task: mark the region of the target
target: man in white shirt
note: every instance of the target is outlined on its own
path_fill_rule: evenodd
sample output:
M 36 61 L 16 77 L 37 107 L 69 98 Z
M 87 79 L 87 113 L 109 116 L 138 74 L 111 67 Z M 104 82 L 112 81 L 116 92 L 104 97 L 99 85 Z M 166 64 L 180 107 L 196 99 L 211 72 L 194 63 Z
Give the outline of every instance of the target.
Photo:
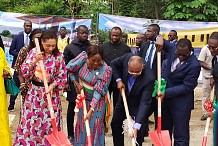
M 203 105 L 204 105 L 205 102 L 208 97 L 209 97 L 211 89 L 210 84 L 210 79 L 212 66 L 211 62 L 212 64 L 212 56 L 208 47 L 208 45 L 207 45 L 202 48 L 200 53 L 198 59 L 200 62 L 202 74 L 202 106 L 203 114 L 201 118 L 202 121 L 207 119 L 206 115 L 206 111 Z

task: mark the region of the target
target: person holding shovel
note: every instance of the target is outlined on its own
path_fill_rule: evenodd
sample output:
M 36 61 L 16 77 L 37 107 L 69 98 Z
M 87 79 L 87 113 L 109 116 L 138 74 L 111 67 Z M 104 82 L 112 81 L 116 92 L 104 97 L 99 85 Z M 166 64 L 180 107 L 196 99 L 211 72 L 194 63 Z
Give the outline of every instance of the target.
M 25 60 L 21 66 L 21 71 L 24 78 L 31 81 L 27 94 L 25 97 L 24 105 L 21 112 L 21 119 L 17 131 L 15 140 L 13 146 L 28 145 L 34 146 L 39 145 L 43 145 L 50 146 L 50 144 L 46 138 L 46 137 L 52 133 L 51 116 L 48 107 L 47 94 L 51 94 L 51 102 L 53 106 L 55 118 L 57 124 L 57 128 L 60 132 L 61 128 L 62 120 L 61 113 L 62 115 L 61 101 L 59 91 L 63 90 L 67 79 L 65 62 L 62 53 L 60 53 L 57 47 L 57 37 L 55 33 L 51 30 L 47 30 L 42 33 L 40 43 L 40 47 L 41 51 L 39 54 L 36 48 L 34 48 L 30 51 Z M 48 84 L 48 89 L 46 92 L 44 85 L 41 71 L 39 65 L 39 60 L 42 60 L 45 67 Z
M 137 143 L 141 146 L 143 141 L 144 141 L 144 137 L 141 132 L 141 127 L 144 122 L 149 110 L 151 102 L 152 93 L 154 85 L 154 81 L 155 77 L 151 69 L 144 64 L 144 59 L 131 53 L 130 53 L 116 59 L 111 62 L 112 72 L 113 70 L 113 75 L 117 83 L 117 87 L 120 91 L 125 88 L 126 99 L 129 110 L 130 115 L 135 122 L 132 126 L 133 130 L 130 137 L 135 139 Z M 111 123 L 113 139 L 114 146 L 124 146 L 124 135 L 122 134 L 123 130 L 122 127 L 124 119 L 125 121 L 126 116 L 123 102 L 122 97 L 119 97 L 114 113 L 113 118 Z M 128 122 L 128 126 L 130 126 Z
M 173 45 L 166 41 L 164 41 L 164 45 L 163 49 L 168 53 L 168 60 L 166 69 L 162 77 L 166 80 L 167 84 L 166 85 L 166 89 L 164 94 L 159 93 L 161 94 L 157 95 L 162 99 L 162 130 L 169 130 L 170 135 L 172 140 L 172 131 L 174 134 L 174 146 L 189 146 L 190 137 L 189 130 L 189 123 L 191 115 L 191 112 L 194 108 L 194 90 L 198 83 L 198 79 L 201 69 L 200 64 L 196 57 L 192 51 L 192 45 L 189 39 L 183 38 L 178 41 L 177 46 Z
M 85 122 L 87 120 L 89 121 L 92 145 L 93 146 L 101 146 L 105 145 L 104 126 L 104 118 L 106 107 L 106 102 L 105 95 L 107 94 L 112 74 L 112 70 L 103 60 L 103 49 L 99 46 L 90 46 L 87 51 L 87 53 L 84 51 L 79 54 L 76 58 L 71 60 L 67 65 L 67 69 L 69 73 L 72 82 L 76 88 L 78 95 L 83 89 L 85 97 L 77 103 L 76 107 L 79 108 L 78 116 L 75 128 L 74 146 L 82 146 L 86 145 L 89 141 L 87 129 Z M 85 100 L 86 106 L 88 113 L 84 117 L 84 108 L 78 106 L 81 104 L 79 103 Z M 78 72 L 80 83 L 76 80 L 76 73 Z

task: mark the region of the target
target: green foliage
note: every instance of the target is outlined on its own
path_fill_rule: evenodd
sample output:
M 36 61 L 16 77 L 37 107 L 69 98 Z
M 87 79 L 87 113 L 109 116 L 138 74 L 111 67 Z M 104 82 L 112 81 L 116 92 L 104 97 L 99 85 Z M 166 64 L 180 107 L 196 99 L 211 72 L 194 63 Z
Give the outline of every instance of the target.
M 2 36 L 11 38 L 12 36 L 10 31 L 8 30 L 3 30 L 1 34 Z
M 176 0 L 173 0 L 169 3 L 168 4 L 165 12 L 163 15 L 165 19 L 178 20 L 198 21 L 218 21 L 218 10 L 217 1 L 215 0 L 191 0 L 193 1 L 188 0 L 184 0 L 180 1 Z

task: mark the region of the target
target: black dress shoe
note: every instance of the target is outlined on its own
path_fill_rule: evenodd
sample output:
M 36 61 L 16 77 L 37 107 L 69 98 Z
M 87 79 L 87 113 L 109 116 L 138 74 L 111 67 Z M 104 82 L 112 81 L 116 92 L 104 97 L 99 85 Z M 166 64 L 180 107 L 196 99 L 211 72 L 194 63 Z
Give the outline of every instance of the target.
M 68 138 L 72 146 L 74 143 L 74 137 L 72 136 L 68 136 Z
M 14 111 L 14 107 L 9 106 L 8 109 L 9 112 L 13 112 Z

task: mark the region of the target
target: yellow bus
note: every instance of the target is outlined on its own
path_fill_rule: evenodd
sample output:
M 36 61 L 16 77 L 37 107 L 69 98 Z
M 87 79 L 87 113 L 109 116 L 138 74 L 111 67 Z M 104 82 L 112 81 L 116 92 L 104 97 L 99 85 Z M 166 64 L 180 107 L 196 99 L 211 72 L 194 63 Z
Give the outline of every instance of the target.
M 179 30 L 177 31 L 178 39 L 185 38 L 189 39 L 192 43 L 193 48 L 197 49 L 197 48 L 199 49 L 206 45 L 209 37 L 212 32 L 217 31 L 218 31 L 218 27 L 215 27 L 213 28 L 198 29 L 192 30 Z M 138 34 L 128 34 L 127 45 L 131 47 L 136 47 L 136 38 Z M 167 41 L 168 37 L 168 33 L 170 32 L 160 32 L 160 33 Z

